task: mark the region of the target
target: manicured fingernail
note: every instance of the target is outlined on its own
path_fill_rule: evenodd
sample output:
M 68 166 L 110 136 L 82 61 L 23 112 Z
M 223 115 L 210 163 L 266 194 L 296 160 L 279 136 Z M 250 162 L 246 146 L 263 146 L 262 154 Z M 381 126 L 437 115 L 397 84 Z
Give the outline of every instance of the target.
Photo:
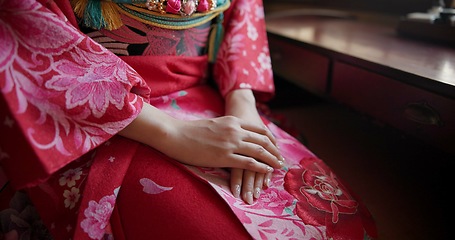
M 284 166 L 284 162 L 280 160 L 281 161 L 278 161 L 279 164 L 282 168 Z
M 240 194 L 240 185 L 235 185 L 234 188 L 234 194 L 233 192 L 234 196 L 234 197 L 239 198 Z
M 252 203 L 253 205 L 253 194 L 251 192 L 247 192 L 245 198 L 246 198 L 245 200 L 247 203 L 251 205 Z
M 267 172 L 270 173 L 274 171 L 274 169 L 272 167 L 268 166 L 267 168 Z
M 269 187 L 270 187 L 270 182 L 271 182 L 269 178 L 266 178 L 265 181 L 266 186 Z
M 253 194 L 254 198 L 257 198 L 255 199 L 259 198 L 261 189 L 259 188 L 255 188 L 254 192 L 254 196 Z

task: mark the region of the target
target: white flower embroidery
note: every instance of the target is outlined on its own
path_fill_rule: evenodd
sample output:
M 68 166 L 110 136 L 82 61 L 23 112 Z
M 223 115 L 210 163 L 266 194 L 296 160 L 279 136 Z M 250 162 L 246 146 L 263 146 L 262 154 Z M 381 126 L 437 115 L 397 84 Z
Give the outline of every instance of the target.
M 258 57 L 258 61 L 262 69 L 265 70 L 271 69 L 271 60 L 269 56 L 263 52 L 261 52 Z
M 72 190 L 65 190 L 63 194 L 63 195 L 65 198 L 64 203 L 66 208 L 70 208 L 70 209 L 74 208 L 76 203 L 78 202 L 80 197 L 79 190 L 78 188 L 74 188 L 74 187 L 70 189 Z
M 108 159 L 109 162 L 114 162 L 115 158 L 116 157 L 110 156 Z
M 75 186 L 77 180 L 79 180 L 82 174 L 82 170 L 81 168 L 77 168 L 75 169 L 70 169 L 66 171 L 66 172 L 61 175 L 63 175 L 59 180 L 59 182 L 60 186 L 64 186 L 65 184 L 69 187 L 71 187 Z
M 258 19 L 256 19 L 257 21 L 261 20 L 265 17 L 264 13 L 264 9 L 263 6 L 256 6 L 255 9 L 255 17 Z
M 259 36 L 258 32 L 255 26 L 251 24 L 248 24 L 247 29 L 247 34 L 248 38 L 249 38 L 254 41 L 257 40 L 258 36 Z

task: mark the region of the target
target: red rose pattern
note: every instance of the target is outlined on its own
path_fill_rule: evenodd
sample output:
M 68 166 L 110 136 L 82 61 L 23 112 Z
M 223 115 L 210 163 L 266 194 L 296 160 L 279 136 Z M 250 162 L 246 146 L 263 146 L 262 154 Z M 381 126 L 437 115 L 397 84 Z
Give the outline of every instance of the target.
M 296 214 L 307 224 L 322 226 L 326 225 L 326 221 L 331 219 L 332 223 L 336 224 L 342 214 L 355 214 L 359 203 L 350 196 L 347 189 L 343 187 L 330 169 L 317 158 L 303 158 L 300 163 L 302 168 L 291 168 L 286 175 L 284 186 L 286 190 L 299 200 L 296 207 Z

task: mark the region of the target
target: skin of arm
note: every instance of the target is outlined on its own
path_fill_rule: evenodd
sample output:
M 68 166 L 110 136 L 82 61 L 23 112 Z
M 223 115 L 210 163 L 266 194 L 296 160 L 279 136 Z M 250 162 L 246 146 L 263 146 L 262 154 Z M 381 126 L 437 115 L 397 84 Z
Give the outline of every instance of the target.
M 236 179 L 236 184 L 243 184 L 237 180 L 242 176 L 241 170 L 248 170 L 247 174 L 243 173 L 243 182 L 247 183 L 254 182 L 257 174 L 258 184 L 264 185 L 264 174 L 273 172 L 273 168 L 280 168 L 282 164 L 282 158 L 276 145 L 274 137 L 263 124 L 252 123 L 247 114 L 250 108 L 250 103 L 243 103 L 244 108 L 241 103 L 244 99 L 243 95 L 249 95 L 248 90 L 235 90 L 238 94 L 230 93 L 226 101 L 229 116 L 215 118 L 190 121 L 176 119 L 149 104 L 144 102 L 144 106 L 135 120 L 119 133 L 119 135 L 144 143 L 185 164 L 204 167 L 219 167 L 236 169 L 234 175 Z M 253 187 L 246 188 L 251 193 Z M 239 119 L 236 115 L 244 117 Z M 249 198 L 244 200 L 248 202 Z

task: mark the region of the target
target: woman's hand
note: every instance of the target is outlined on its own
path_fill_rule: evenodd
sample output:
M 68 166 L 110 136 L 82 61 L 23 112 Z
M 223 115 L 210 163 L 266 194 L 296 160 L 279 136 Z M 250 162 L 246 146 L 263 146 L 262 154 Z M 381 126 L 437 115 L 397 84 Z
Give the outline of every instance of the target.
M 212 119 L 206 119 L 191 121 L 184 121 L 178 120 L 173 124 L 173 128 L 157 148 L 167 155 L 183 163 L 199 166 L 208 167 L 225 167 L 247 169 L 256 172 L 263 173 L 272 172 L 274 168 L 280 168 L 279 152 L 274 143 L 273 137 L 269 131 L 264 127 L 249 123 L 241 119 L 231 116 L 227 116 Z
M 253 124 L 233 116 L 227 116 L 210 119 L 204 119 L 192 121 L 181 120 L 173 118 L 160 110 L 148 104 L 144 103 L 143 109 L 137 118 L 133 122 L 120 132 L 120 135 L 133 139 L 148 145 L 183 163 L 196 166 L 207 167 L 223 167 L 244 169 L 264 174 L 268 172 L 272 172 L 274 168 L 281 168 L 279 152 L 275 145 L 274 139 L 269 130 L 262 125 Z
M 271 172 L 266 173 L 266 174 L 245 169 L 237 168 L 233 168 L 231 171 L 231 191 L 235 197 L 241 197 L 246 203 L 252 204 L 254 199 L 259 198 L 262 189 L 269 186 L 272 174 Z M 265 128 L 257 110 L 254 96 L 251 90 L 247 89 L 241 89 L 231 92 L 226 98 L 226 115 L 236 116 L 258 126 Z M 272 137 L 272 142 L 276 148 L 276 140 Z M 280 154 L 276 157 L 282 161 L 283 159 Z

